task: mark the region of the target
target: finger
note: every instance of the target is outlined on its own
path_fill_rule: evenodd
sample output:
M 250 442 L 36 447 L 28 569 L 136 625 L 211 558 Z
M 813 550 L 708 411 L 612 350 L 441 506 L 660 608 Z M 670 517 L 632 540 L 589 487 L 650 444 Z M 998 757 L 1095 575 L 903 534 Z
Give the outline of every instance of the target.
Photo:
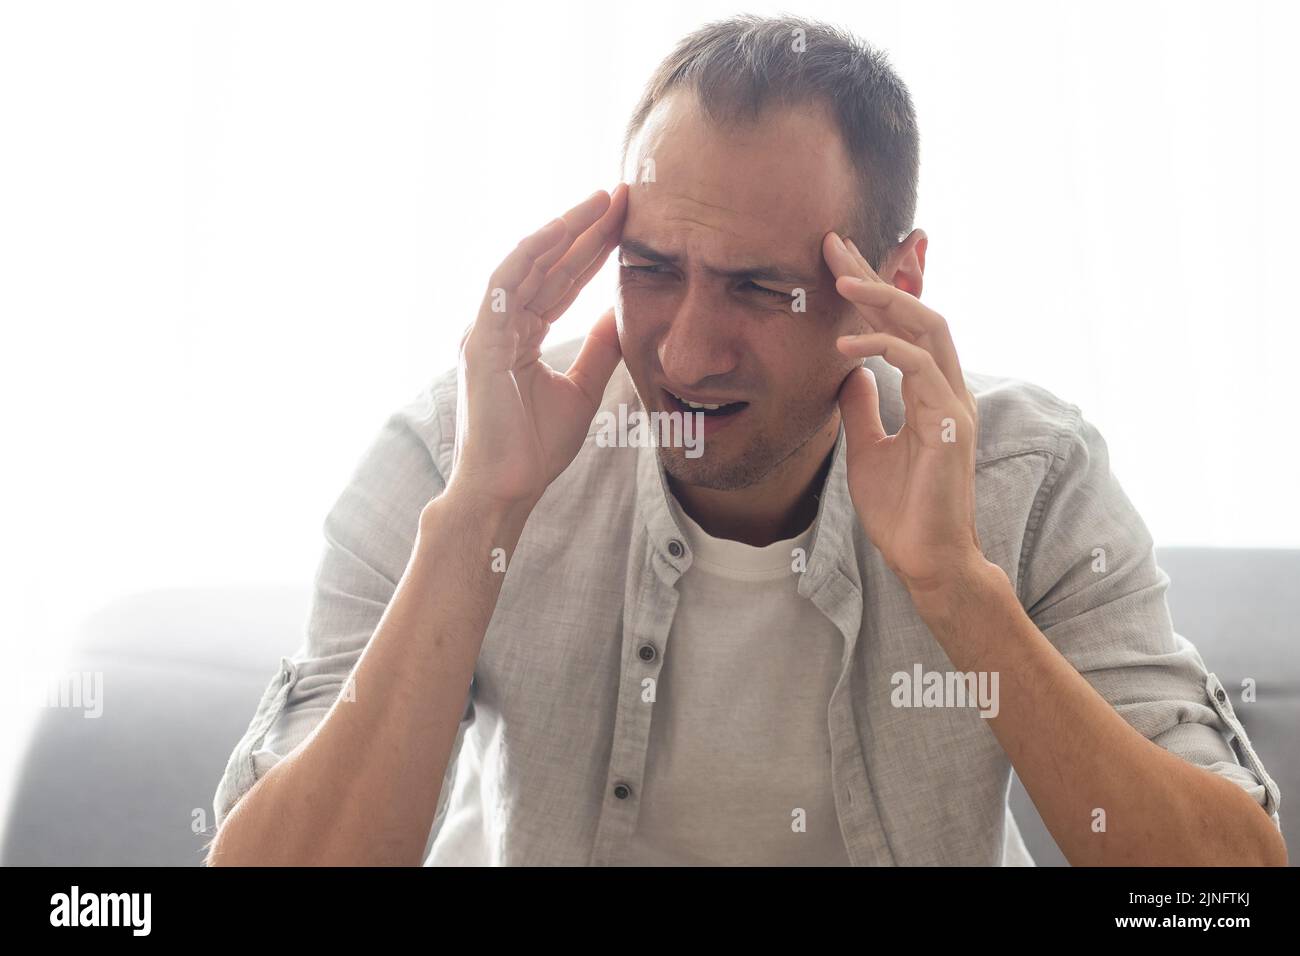
M 611 252 L 618 248 L 619 240 L 619 234 L 615 233 L 610 239 L 597 257 L 571 286 L 562 299 L 543 314 L 542 317 L 547 327 L 562 315 L 570 306 L 589 282 L 601 269 Z
M 538 316 L 526 307 L 522 312 L 517 326 L 519 330 L 519 343 L 516 354 L 516 370 L 522 369 L 528 365 L 540 359 L 542 344 L 550 327 Z
M 892 284 L 883 282 L 857 250 L 852 248 L 834 232 L 828 232 L 824 239 L 823 252 L 827 264 L 835 278 L 836 289 L 841 295 L 859 305 L 876 308 L 893 301 L 890 290 L 898 292 Z M 890 318 L 898 329 L 914 335 L 922 334 L 926 328 L 908 312 L 900 312 L 885 318 Z M 860 295 L 855 298 L 850 297 L 846 291 L 851 289 L 860 291 Z M 863 309 L 858 310 L 868 320 L 874 317 Z
M 901 332 L 932 355 L 955 393 L 960 395 L 966 391 L 965 381 L 946 320 L 910 294 L 888 283 L 864 280 L 846 275 L 836 279 L 836 291 L 856 306 L 865 318 L 871 318 L 876 329 L 884 326 L 893 332 Z
M 880 281 L 883 281 L 869 262 L 862 254 L 852 239 L 843 236 L 843 242 L 858 264 L 864 275 L 869 278 L 873 278 Z
M 620 218 L 610 226 L 604 245 L 583 273 L 572 283 L 560 301 L 541 314 L 527 343 L 527 353 L 540 355 L 541 344 L 549 331 L 551 324 L 564 314 L 593 277 L 600 271 L 611 252 L 616 249 L 621 238 L 622 223 L 622 213 L 615 213 Z M 536 314 L 537 305 L 535 301 L 525 306 L 530 315 Z M 616 187 L 610 211 L 619 200 L 618 194 L 620 187 Z M 626 204 L 626 185 L 620 184 L 624 191 L 622 203 Z
M 540 315 L 550 312 L 571 292 L 580 291 L 584 280 L 594 274 L 590 270 L 591 264 L 605 255 L 620 235 L 627 206 L 627 186 L 621 182 L 615 189 L 607 208 L 599 219 L 582 233 L 548 273 L 537 292 L 528 301 L 528 306 Z
M 830 231 L 823 238 L 823 255 L 830 270 L 837 280 L 843 276 L 870 281 L 881 281 L 874 271 L 851 243 L 851 241 L 842 239 L 836 232 Z M 867 309 L 859 307 L 857 311 L 866 332 L 880 332 L 881 321 Z
M 965 387 L 955 349 L 945 319 L 913 296 L 882 280 L 851 239 L 842 239 L 831 231 L 825 238 L 824 245 L 828 264 L 836 277 L 836 287 L 840 294 L 854 302 L 865 319 L 883 319 L 892 326 L 892 331 L 902 331 L 933 354 L 956 392 Z
M 487 291 L 477 316 L 464 332 L 460 341 L 461 352 L 468 358 L 472 353 L 478 362 L 488 361 L 495 367 L 510 368 L 519 339 L 518 330 L 511 327 L 511 313 L 518 313 L 518 285 L 533 269 L 539 257 L 560 240 L 564 232 L 563 220 L 557 218 L 523 239 L 502 262 L 489 279 Z
M 610 378 L 622 357 L 613 307 L 603 313 L 587 336 L 576 358 L 566 373 L 566 377 L 573 381 L 594 406 L 598 405 Z
M 860 255 L 855 256 L 846 243 L 836 232 L 830 231 L 823 238 L 823 255 L 833 275 L 837 277 L 844 275 L 860 277 L 872 281 L 882 281 Z
M 506 307 L 503 314 L 508 314 L 511 304 L 510 299 L 517 291 L 519 286 L 531 272 L 539 258 L 561 240 L 564 234 L 564 221 L 558 217 L 521 241 L 496 269 L 489 280 L 488 291 L 479 314 L 497 314 L 493 308 L 504 296 Z
M 555 261 L 561 257 L 570 246 L 574 238 L 592 221 L 600 216 L 609 198 L 602 190 L 598 190 L 556 219 L 564 227 L 557 240 L 535 260 L 526 277 L 517 283 L 515 298 L 526 303 L 532 296 Z
M 860 276 L 870 280 L 883 281 L 867 259 L 862 254 L 851 238 L 842 237 L 845 246 L 851 254 L 860 271 Z M 859 314 L 863 319 L 868 332 L 883 331 L 873 324 L 863 310 L 859 310 Z M 870 319 L 877 319 L 874 315 Z
M 573 243 L 574 239 L 584 231 L 590 223 L 601 217 L 609 198 L 602 189 L 597 191 L 558 218 L 564 227 L 561 238 L 536 259 L 526 278 L 519 283 L 516 295 L 518 301 L 526 303 L 533 298 L 556 261 L 566 253 Z
M 870 445 L 888 436 L 881 418 L 878 388 L 873 371 L 863 366 L 856 366 L 846 377 L 840 388 L 838 402 L 850 447 L 860 444 Z
M 530 332 L 524 347 L 529 354 L 541 355 L 542 343 L 555 320 L 564 314 L 595 274 L 599 272 L 604 262 L 619 245 L 620 232 L 613 232 L 599 254 L 569 288 L 562 299 L 539 317 L 536 323 L 529 323 Z M 537 314 L 533 312 L 533 303 L 525 307 L 529 317 Z
M 864 335 L 842 336 L 837 341 L 837 348 L 844 354 L 858 359 L 877 354 L 902 371 L 905 383 L 909 380 L 918 398 L 924 405 L 939 409 L 950 408 L 961 403 L 931 354 L 922 347 L 886 333 L 872 333 Z
M 884 320 L 890 322 L 898 332 L 912 338 L 926 333 L 926 327 L 914 310 L 908 308 L 909 303 L 899 299 L 897 295 L 902 295 L 919 305 L 919 300 L 888 283 L 867 279 L 854 275 L 837 276 L 835 283 L 836 291 L 851 302 L 872 312 L 877 321 Z
M 577 237 L 604 214 L 610 203 L 611 195 L 603 189 L 598 189 L 589 196 L 561 216 L 566 225 L 567 230 L 564 245 L 553 250 L 540 262 L 547 272 L 563 254 Z
M 568 252 L 575 240 L 604 215 L 608 208 L 611 197 L 603 190 L 598 190 L 559 217 L 566 227 L 562 239 L 551 247 L 536 263 L 538 274 L 529 276 L 530 288 L 527 293 L 528 300 L 532 298 L 557 261 Z

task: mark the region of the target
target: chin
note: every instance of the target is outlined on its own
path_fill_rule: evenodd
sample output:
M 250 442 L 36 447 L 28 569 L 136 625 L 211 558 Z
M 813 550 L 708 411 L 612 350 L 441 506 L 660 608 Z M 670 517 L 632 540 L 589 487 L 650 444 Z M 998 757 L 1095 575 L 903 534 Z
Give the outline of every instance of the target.
M 727 432 L 724 439 L 711 444 L 706 438 L 702 456 L 688 459 L 683 448 L 661 447 L 657 449 L 660 462 L 670 478 L 684 485 L 723 491 L 739 490 L 753 486 L 767 479 L 798 455 L 832 418 L 837 408 L 833 403 L 813 412 L 806 408 L 796 411 L 802 426 L 783 431 L 774 441 L 771 433 L 760 431 L 746 442 L 740 432 Z M 727 455 L 721 449 L 742 445 Z
M 659 459 L 666 473 L 674 480 L 684 485 L 726 491 L 743 489 L 759 483 L 770 473 L 777 463 L 776 459 L 756 447 L 736 458 L 726 459 L 710 458 L 707 443 L 703 455 L 698 458 L 686 458 L 684 449 L 659 447 L 658 451 Z

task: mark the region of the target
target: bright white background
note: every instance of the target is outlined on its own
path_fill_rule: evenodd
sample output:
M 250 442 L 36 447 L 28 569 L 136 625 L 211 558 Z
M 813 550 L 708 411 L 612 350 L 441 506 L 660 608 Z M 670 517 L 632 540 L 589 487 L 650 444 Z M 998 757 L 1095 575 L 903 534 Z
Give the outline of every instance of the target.
M 519 238 L 592 191 L 615 185 L 621 129 L 649 71 L 681 35 L 709 18 L 788 6 L 702 2 L 539 4 L 332 3 L 41 2 L 0 6 L 0 396 L 5 467 L 0 472 L 0 623 L 9 673 L 54 667 L 83 614 L 119 594 L 172 585 L 310 581 L 321 545 L 320 522 L 386 415 L 449 365 L 493 266 Z M 798 3 L 796 12 L 839 22 L 887 51 L 914 95 L 923 135 L 919 224 L 930 236 L 924 299 L 949 319 L 966 369 L 1030 378 L 1078 404 L 1109 440 L 1113 467 L 1161 544 L 1300 546 L 1295 385 L 1298 230 L 1295 4 L 866 2 Z M 556 338 L 579 334 L 610 298 L 612 263 L 556 329 Z M 1 702 L 0 766 L 8 765 L 22 716 Z

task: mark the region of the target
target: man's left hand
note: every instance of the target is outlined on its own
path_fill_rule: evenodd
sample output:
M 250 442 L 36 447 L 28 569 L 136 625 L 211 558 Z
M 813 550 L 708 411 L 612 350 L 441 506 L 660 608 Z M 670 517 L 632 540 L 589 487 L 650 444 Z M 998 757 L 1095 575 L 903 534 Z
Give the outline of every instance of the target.
M 897 434 L 889 435 L 883 426 L 874 374 L 864 366 L 854 368 L 841 385 L 839 404 L 846 432 L 848 481 L 851 497 L 865 532 L 915 599 L 930 596 L 987 568 L 976 532 L 974 478 L 978 423 L 977 404 L 966 387 L 946 320 L 910 294 L 881 279 L 857 248 L 832 232 L 824 238 L 823 253 L 836 281 L 836 291 L 855 306 L 868 332 L 840 337 L 836 346 L 845 355 L 860 359 L 877 354 L 901 371 L 905 419 Z

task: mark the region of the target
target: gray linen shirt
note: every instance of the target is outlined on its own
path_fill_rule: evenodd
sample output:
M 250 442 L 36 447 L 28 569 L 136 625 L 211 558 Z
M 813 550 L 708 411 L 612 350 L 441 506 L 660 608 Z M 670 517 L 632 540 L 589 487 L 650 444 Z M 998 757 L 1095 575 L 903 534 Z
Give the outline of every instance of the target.
M 477 662 L 426 849 L 426 864 L 618 865 L 635 828 L 654 704 L 644 701 L 643 682 L 661 673 L 678 594 L 674 586 L 693 558 L 672 515 L 656 449 L 599 447 L 595 422 L 581 453 L 540 499 L 512 558 Z M 1165 598 L 1168 576 L 1156 565 L 1151 534 L 1110 470 L 1104 440 L 1076 407 L 1025 381 L 966 373 L 981 419 L 976 468 L 977 529 L 986 557 L 1006 571 L 1026 612 L 1057 649 L 1133 727 L 1166 750 L 1243 786 L 1278 824 L 1279 793 L 1234 714 L 1229 696 L 1190 643 L 1173 629 Z M 847 488 L 842 430 L 797 590 L 843 633 L 845 649 L 827 711 L 835 806 L 853 865 L 1032 865 L 1007 804 L 1012 765 L 975 707 L 897 708 L 891 704 L 891 674 L 955 670 L 855 517 Z M 323 522 L 325 542 L 302 646 L 279 664 L 217 787 L 213 805 L 218 823 L 267 770 L 304 740 L 334 703 L 395 590 L 412 550 L 420 509 L 445 489 L 453 448 L 457 375 L 444 373 L 386 421 Z M 874 356 L 883 423 L 892 435 L 902 423 L 901 373 Z M 630 379 L 620 364 L 606 390 L 601 408 L 638 407 Z M 547 350 L 549 364 L 565 369 L 579 342 Z M 490 562 L 490 556 L 447 554 L 445 560 Z M 1105 571 L 1095 570 L 1097 548 L 1104 550 Z

